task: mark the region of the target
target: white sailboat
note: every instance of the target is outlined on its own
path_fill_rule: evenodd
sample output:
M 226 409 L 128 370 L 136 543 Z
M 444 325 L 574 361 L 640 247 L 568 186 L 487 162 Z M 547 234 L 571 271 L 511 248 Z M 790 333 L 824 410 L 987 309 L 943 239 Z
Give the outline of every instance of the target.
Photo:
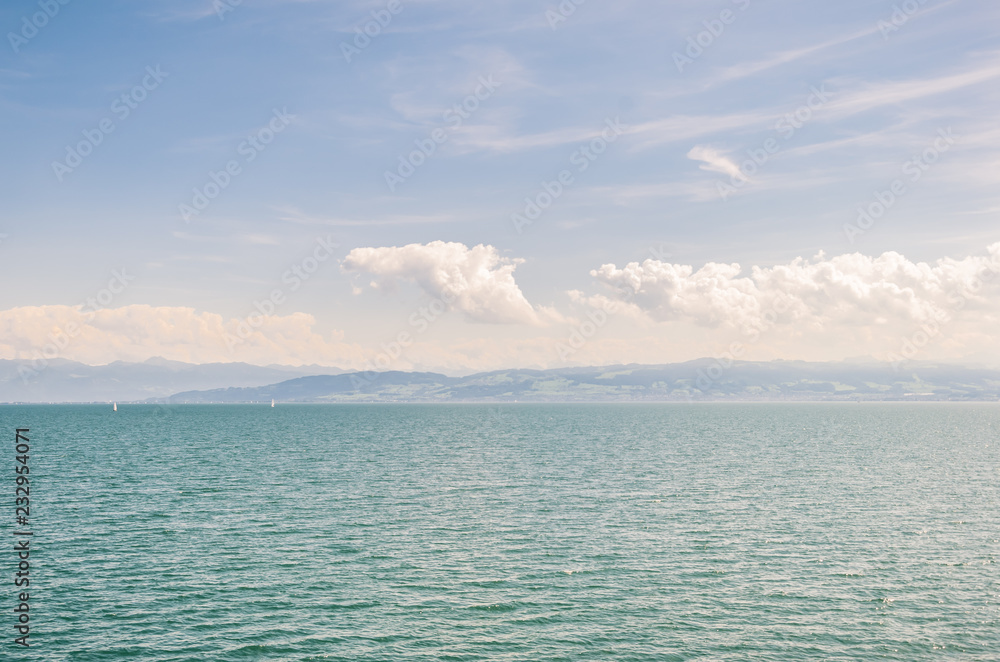
M 271 402 L 271 407 L 274 408 L 275 406 L 275 401 L 273 398 Z
M 113 405 L 113 411 L 116 412 L 117 412 L 118 408 L 117 409 L 117 405 L 116 401 Z

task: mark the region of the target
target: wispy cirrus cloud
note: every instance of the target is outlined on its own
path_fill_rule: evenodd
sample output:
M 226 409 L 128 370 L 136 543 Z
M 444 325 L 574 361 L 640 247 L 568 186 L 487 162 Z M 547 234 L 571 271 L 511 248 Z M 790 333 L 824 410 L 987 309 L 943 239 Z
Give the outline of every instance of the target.
M 687 152 L 687 157 L 702 163 L 699 168 L 707 171 L 720 173 L 732 177 L 742 178 L 743 176 L 740 171 L 739 166 L 735 163 L 726 155 L 714 148 L 707 146 L 697 145 Z
M 981 58 L 977 66 L 963 67 L 961 71 L 932 77 L 916 77 L 903 80 L 874 82 L 870 81 L 849 83 L 843 80 L 839 85 L 842 89 L 825 107 L 825 114 L 830 121 L 888 106 L 892 106 L 925 98 L 939 95 L 990 82 L 1000 77 L 1000 58 L 994 53 L 987 57 Z

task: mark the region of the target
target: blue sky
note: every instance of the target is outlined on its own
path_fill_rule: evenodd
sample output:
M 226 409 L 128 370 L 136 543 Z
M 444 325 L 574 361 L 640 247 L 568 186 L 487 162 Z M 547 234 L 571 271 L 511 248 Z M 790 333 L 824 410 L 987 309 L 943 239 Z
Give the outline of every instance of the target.
M 599 2 L 453 2 L 165 1 L 86 3 L 5 2 L 0 19 L 6 37 L 0 60 L 0 108 L 5 126 L 1 232 L 0 358 L 59 356 L 91 363 L 163 357 L 199 362 L 222 360 L 435 369 L 456 372 L 502 367 L 673 361 L 725 353 L 744 342 L 747 358 L 832 360 L 863 355 L 891 361 L 931 321 L 943 322 L 912 357 L 995 362 L 996 281 L 982 275 L 997 264 L 998 177 L 1000 45 L 995 28 L 1000 8 L 983 2 Z M 121 268 L 128 283 L 89 311 L 83 302 L 98 295 Z M 529 225 L 511 219 L 546 201 L 546 183 L 554 198 Z M 795 301 L 772 322 L 764 314 L 783 295 Z M 278 290 L 280 302 L 258 319 L 255 305 Z M 225 182 L 203 210 L 191 210 L 219 182 Z M 316 259 L 317 240 L 336 244 L 327 257 Z M 858 227 L 859 207 L 883 212 Z M 435 301 L 441 315 L 418 312 Z

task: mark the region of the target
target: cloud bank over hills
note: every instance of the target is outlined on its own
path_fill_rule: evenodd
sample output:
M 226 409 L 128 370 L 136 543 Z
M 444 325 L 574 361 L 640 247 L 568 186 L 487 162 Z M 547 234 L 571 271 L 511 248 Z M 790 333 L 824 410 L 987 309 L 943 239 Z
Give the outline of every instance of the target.
M 983 254 L 917 263 L 898 253 L 819 255 L 768 266 L 710 262 L 698 267 L 661 258 L 623 264 L 605 263 L 574 279 L 581 287 L 565 291 L 555 307 L 531 302 L 515 278 L 515 271 L 526 259 L 502 256 L 494 246 L 435 241 L 427 244 L 355 248 L 342 260 L 342 270 L 359 278 L 367 277 L 378 295 L 355 285 L 355 296 L 391 303 L 399 310 L 377 334 L 351 335 L 304 312 L 277 310 L 230 318 L 192 308 L 132 304 L 109 308 L 59 305 L 26 306 L 0 311 L 0 359 L 32 361 L 37 368 L 59 358 L 97 366 L 115 361 L 141 362 L 154 357 L 193 363 L 242 362 L 259 365 L 336 365 L 348 370 L 430 370 L 454 373 L 510 368 L 547 368 L 608 363 L 664 363 L 732 353 L 735 344 L 742 348 L 734 357 L 749 360 L 795 359 L 828 361 L 863 355 L 894 362 L 899 358 L 956 361 L 979 355 L 997 364 L 1000 299 L 1000 242 L 988 246 Z

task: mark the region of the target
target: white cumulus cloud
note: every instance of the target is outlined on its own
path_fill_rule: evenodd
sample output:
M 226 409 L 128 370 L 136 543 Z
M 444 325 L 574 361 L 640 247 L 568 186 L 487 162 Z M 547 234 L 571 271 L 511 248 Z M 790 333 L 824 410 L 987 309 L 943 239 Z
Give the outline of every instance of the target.
M 875 257 L 854 253 L 828 258 L 821 254 L 810 260 L 798 258 L 786 264 L 769 267 L 753 266 L 746 275 L 739 264 L 708 263 L 700 268 L 654 260 L 628 263 L 622 268 L 608 263 L 590 273 L 601 282 L 614 288 L 614 298 L 634 306 L 656 321 L 690 321 L 707 326 L 726 326 L 742 330 L 785 323 L 803 330 L 830 330 L 839 326 L 858 328 L 896 323 L 918 323 L 956 319 L 963 316 L 983 325 L 989 324 L 1000 304 L 1000 242 L 988 247 L 986 255 L 939 259 L 935 263 L 913 262 L 897 252 L 887 252 Z
M 538 325 L 559 315 L 549 309 L 535 308 L 527 301 L 514 279 L 513 272 L 524 260 L 501 257 L 495 247 L 481 244 L 470 248 L 461 243 L 434 241 L 427 244 L 411 244 L 400 247 L 366 247 L 353 249 L 345 258 L 342 266 L 347 272 L 366 273 L 373 276 L 372 286 L 377 288 L 389 286 L 399 280 L 414 282 L 427 294 L 446 303 L 450 309 L 462 312 L 471 320 L 492 323 L 520 323 Z

